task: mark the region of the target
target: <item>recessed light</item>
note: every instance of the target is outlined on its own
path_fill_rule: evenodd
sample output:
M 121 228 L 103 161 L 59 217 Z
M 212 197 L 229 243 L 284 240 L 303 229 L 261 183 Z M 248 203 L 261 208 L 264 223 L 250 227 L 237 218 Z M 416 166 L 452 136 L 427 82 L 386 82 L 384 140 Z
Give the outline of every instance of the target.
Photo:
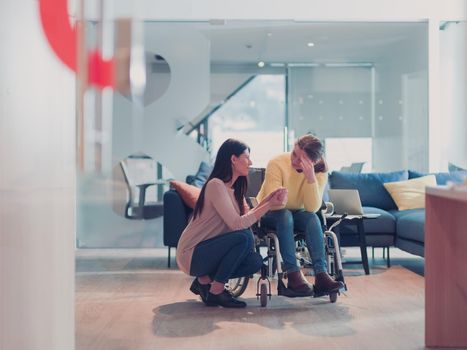
M 308 42 L 307 45 L 309 47 L 313 47 L 315 44 L 312 42 Z
M 257 63 L 258 67 L 263 68 L 265 65 L 266 64 L 262 61 L 260 61 Z

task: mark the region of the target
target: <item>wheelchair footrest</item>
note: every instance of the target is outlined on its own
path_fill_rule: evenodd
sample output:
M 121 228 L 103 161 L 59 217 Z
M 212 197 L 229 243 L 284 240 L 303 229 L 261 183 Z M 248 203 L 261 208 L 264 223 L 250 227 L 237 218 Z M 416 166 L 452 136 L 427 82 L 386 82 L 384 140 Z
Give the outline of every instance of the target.
M 347 288 L 345 284 L 344 283 L 344 288 L 342 288 L 334 290 L 323 292 L 319 291 L 315 291 L 315 289 L 313 285 L 314 293 L 313 297 L 319 297 L 328 296 L 332 294 L 337 293 L 339 296 L 341 292 L 343 292 L 347 291 Z

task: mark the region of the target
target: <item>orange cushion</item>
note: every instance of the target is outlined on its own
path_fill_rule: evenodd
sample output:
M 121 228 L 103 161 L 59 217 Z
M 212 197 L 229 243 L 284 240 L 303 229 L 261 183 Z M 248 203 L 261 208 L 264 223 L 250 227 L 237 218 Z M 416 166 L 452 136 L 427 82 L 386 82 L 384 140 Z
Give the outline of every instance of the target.
M 201 188 L 196 187 L 188 184 L 184 182 L 175 180 L 171 180 L 173 181 L 170 181 L 170 185 L 177 191 L 186 205 L 191 208 L 194 209 L 195 206 L 201 191 Z

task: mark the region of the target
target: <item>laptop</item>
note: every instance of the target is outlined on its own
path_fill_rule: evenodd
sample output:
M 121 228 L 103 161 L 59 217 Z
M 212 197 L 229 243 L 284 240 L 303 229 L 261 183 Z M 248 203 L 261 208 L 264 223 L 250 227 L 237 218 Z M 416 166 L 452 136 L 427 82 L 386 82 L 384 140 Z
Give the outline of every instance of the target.
M 334 215 L 339 216 L 345 214 L 349 216 L 357 216 L 370 219 L 379 217 L 382 214 L 367 214 L 363 212 L 363 210 L 358 190 L 350 189 L 329 189 L 329 196 L 330 202 L 332 202 L 334 206 Z

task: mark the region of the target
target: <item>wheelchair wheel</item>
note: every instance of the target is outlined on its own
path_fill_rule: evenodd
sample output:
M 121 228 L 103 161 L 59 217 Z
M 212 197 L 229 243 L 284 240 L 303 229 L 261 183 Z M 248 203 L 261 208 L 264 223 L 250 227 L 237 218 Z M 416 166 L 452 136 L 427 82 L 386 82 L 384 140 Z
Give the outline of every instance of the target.
M 338 294 L 336 293 L 332 293 L 329 295 L 330 301 L 331 303 L 335 303 L 337 300 Z
M 312 266 L 312 260 L 311 258 L 307 247 L 303 236 L 299 234 L 298 234 L 294 236 L 294 238 L 296 246 L 295 253 L 296 257 L 299 262 L 300 266 L 304 268 L 311 268 Z
M 233 297 L 238 297 L 243 294 L 247 287 L 250 278 L 248 277 L 242 277 L 238 278 L 230 279 L 226 285 L 228 289 L 231 293 Z
M 260 287 L 260 302 L 262 307 L 266 307 L 267 305 L 268 293 L 268 289 L 266 284 L 261 284 Z

